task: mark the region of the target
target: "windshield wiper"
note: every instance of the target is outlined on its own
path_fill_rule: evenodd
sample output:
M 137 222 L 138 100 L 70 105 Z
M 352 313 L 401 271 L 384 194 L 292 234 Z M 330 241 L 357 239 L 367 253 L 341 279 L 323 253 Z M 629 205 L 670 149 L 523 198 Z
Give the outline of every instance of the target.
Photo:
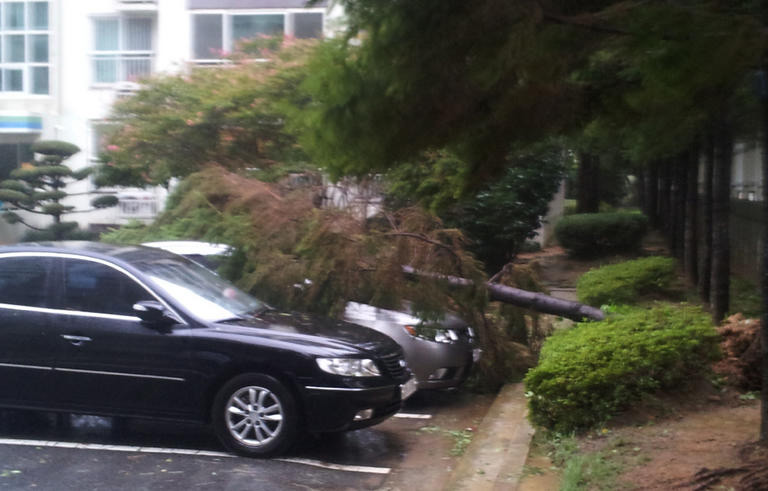
M 246 317 L 238 316 L 232 316 L 234 317 L 230 317 L 214 321 L 217 323 L 223 323 L 240 322 L 248 319 L 244 318 Z
M 253 310 L 243 313 L 252 316 L 257 317 L 260 315 L 270 311 L 274 311 L 277 310 L 268 305 L 265 304 Z

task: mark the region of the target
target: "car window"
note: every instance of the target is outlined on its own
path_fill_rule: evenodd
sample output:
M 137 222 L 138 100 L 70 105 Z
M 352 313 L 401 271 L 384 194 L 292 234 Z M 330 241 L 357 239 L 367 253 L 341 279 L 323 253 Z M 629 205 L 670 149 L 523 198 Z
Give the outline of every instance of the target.
M 122 272 L 101 263 L 83 260 L 67 259 L 64 263 L 64 290 L 63 301 L 65 309 L 85 312 L 135 316 L 132 306 L 137 302 L 144 300 L 154 300 L 153 296 L 142 286 Z
M 46 296 L 48 280 L 52 262 L 51 258 L 31 257 L 8 257 L 0 259 L 0 303 L 33 307 L 51 307 L 51 299 Z

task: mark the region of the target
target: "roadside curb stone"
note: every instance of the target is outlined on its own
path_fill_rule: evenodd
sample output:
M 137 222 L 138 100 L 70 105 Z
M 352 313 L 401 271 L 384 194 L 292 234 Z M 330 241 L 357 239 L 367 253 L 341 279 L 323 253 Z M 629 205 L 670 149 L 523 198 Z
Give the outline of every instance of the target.
M 483 420 L 474 438 L 451 475 L 445 489 L 452 491 L 511 491 L 517 489 L 534 431 L 527 419 L 527 405 L 522 383 L 504 385 Z

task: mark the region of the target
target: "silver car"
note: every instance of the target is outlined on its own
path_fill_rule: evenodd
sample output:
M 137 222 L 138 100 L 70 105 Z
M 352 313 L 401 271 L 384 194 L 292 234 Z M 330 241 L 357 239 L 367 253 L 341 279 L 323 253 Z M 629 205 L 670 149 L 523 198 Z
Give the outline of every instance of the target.
M 479 359 L 481 352 L 476 346 L 475 332 L 467 323 L 453 313 L 445 313 L 439 321 L 428 321 L 412 315 L 411 305 L 404 301 L 402 310 L 390 310 L 355 302 L 347 302 L 344 314 L 345 321 L 371 328 L 389 336 L 403 348 L 408 365 L 416 377 L 418 389 L 435 389 L 455 387 L 461 384 L 467 377 L 473 364 Z M 163 241 L 142 244 L 162 249 L 184 256 L 212 269 L 217 265 L 222 257 L 231 254 L 231 247 L 224 244 L 216 244 L 194 241 Z M 311 280 L 305 280 L 307 285 L 311 284 Z
M 412 315 L 410 305 L 406 302 L 402 311 L 389 310 L 355 302 L 347 302 L 343 320 L 374 329 L 391 337 L 403 348 L 408 366 L 414 373 L 419 389 L 431 389 L 455 387 L 461 384 L 467 377 L 474 362 L 478 360 L 481 352 L 475 345 L 475 337 L 473 329 L 457 316 L 447 312 L 439 322 L 429 322 Z

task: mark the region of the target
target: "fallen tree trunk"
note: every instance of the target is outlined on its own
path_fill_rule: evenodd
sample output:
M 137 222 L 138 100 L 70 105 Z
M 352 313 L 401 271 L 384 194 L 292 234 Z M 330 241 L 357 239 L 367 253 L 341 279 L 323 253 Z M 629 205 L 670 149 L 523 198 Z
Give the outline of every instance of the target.
M 491 300 L 499 301 L 539 312 L 561 316 L 577 321 L 587 320 L 603 320 L 605 316 L 604 312 L 599 309 L 577 302 L 560 299 L 541 293 L 533 292 L 494 283 L 485 282 Z M 476 286 L 474 282 L 466 278 L 427 272 L 418 270 L 410 266 L 402 266 L 403 271 L 409 275 L 438 279 L 446 282 L 453 286 L 466 287 Z

